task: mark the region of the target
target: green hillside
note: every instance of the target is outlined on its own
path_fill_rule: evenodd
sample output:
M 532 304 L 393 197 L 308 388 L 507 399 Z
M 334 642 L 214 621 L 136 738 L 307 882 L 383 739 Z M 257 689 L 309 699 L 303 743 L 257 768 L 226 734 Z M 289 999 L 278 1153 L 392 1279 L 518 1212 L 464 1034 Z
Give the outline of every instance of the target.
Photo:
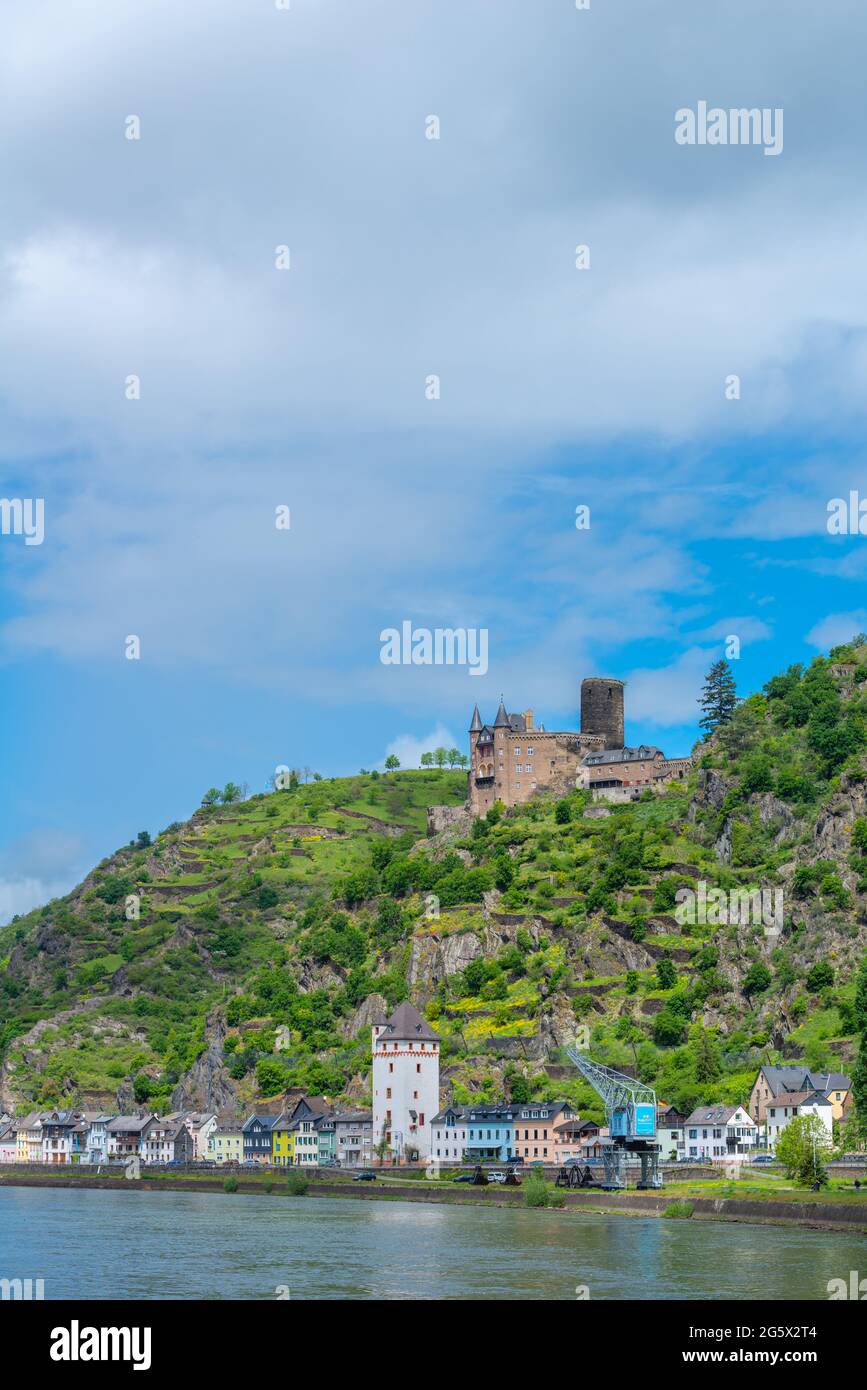
M 582 1024 L 590 1028 L 594 1055 L 654 1081 L 661 1096 L 680 1107 L 717 1099 L 743 1099 L 759 1062 L 805 1056 L 812 1067 L 851 1067 L 856 1043 L 855 974 L 867 946 L 867 649 L 846 648 L 775 678 L 697 751 L 690 782 L 632 804 L 591 810 L 585 792 L 471 820 L 461 817 L 428 838 L 426 807 L 462 805 L 466 774 L 437 771 L 358 774 L 204 809 L 140 847 L 129 846 L 102 863 L 76 890 L 0 930 L 0 1108 L 72 1099 L 171 1108 L 183 1103 L 239 1113 L 294 1086 L 360 1103 L 369 1099 L 370 1020 L 406 996 L 419 1005 L 442 1037 L 443 1077 L 457 1100 L 496 1095 L 569 1096 L 588 1114 L 598 1114 L 596 1099 L 576 1080 L 561 1051 Z M 780 932 L 753 921 L 681 923 L 674 894 L 700 882 L 712 888 L 781 890 Z M 127 920 L 129 895 L 140 898 L 140 917 Z

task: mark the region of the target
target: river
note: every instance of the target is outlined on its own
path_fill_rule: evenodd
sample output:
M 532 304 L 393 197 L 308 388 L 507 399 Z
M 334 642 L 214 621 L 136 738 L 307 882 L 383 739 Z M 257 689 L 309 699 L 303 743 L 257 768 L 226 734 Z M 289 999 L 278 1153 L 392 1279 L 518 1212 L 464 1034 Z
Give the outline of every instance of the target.
M 827 1281 L 867 1267 L 867 1237 L 779 1227 L 566 1212 L 326 1198 L 289 1198 L 216 1193 L 136 1192 L 0 1187 L 0 1278 L 43 1279 L 45 1299 L 273 1299 L 279 1295 L 293 1299 L 531 1299 L 574 1300 L 580 1287 L 596 1300 L 643 1299 L 827 1299 Z

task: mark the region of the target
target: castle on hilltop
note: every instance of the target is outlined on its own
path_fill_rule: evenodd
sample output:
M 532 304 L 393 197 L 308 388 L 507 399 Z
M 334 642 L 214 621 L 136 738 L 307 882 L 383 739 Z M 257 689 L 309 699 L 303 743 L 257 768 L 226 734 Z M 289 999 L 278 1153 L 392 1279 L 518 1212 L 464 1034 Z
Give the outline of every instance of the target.
M 539 794 L 564 795 L 576 788 L 588 788 L 608 801 L 636 799 L 644 789 L 660 790 L 668 782 L 687 775 L 690 758 L 669 759 L 655 746 L 624 747 L 624 682 L 609 678 L 586 678 L 581 683 L 580 731 L 547 731 L 543 725 L 536 726 L 532 709 L 519 714 L 507 712 L 502 697 L 493 725 L 483 724 L 477 705 L 474 709 L 470 729 L 469 807 L 474 815 L 483 815 L 498 800 L 509 806 L 524 802 Z

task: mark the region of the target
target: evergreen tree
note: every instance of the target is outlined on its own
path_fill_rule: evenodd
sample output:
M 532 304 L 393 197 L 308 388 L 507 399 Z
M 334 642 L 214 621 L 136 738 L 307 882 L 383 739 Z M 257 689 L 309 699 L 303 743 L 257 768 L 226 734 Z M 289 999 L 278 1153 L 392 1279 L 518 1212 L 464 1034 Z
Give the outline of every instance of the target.
M 867 956 L 865 956 L 860 967 L 857 979 L 854 1008 L 855 1025 L 860 1035 L 860 1044 L 857 1060 L 852 1073 L 852 1090 L 858 1126 L 863 1136 L 867 1134 Z
M 711 665 L 699 702 L 703 713 L 699 723 L 708 735 L 714 732 L 719 725 L 727 723 L 731 718 L 738 702 L 734 677 L 728 662 L 723 658 Z

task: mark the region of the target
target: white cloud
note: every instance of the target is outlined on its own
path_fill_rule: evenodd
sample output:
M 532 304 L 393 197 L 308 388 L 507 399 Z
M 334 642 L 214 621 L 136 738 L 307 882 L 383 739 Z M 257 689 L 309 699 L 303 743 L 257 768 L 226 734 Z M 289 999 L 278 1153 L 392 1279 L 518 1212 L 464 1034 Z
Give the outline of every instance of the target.
M 400 735 L 388 744 L 379 766 L 383 767 L 385 758 L 392 754 L 397 756 L 403 769 L 419 768 L 422 753 L 435 751 L 438 747 L 451 748 L 456 747 L 465 752 L 466 738 L 457 740 L 443 724 L 438 723 L 428 735 L 418 738 L 410 734 Z
M 803 640 L 820 651 L 826 651 L 832 647 L 846 643 L 855 635 L 867 629 L 867 611 L 860 609 L 849 612 L 831 613 L 812 627 Z
M 697 719 L 697 702 L 705 674 L 713 657 L 705 648 L 691 647 L 668 666 L 658 669 L 636 669 L 627 676 L 625 700 L 629 720 L 643 720 L 661 727 L 671 727 L 694 724 Z

